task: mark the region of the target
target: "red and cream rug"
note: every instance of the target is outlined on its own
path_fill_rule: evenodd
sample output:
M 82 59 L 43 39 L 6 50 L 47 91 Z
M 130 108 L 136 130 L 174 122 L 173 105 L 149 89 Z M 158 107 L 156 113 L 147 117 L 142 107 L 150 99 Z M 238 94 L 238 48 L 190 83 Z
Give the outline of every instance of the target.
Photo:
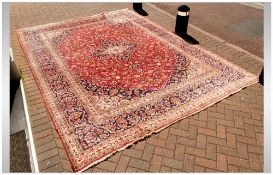
M 17 31 L 18 37 L 34 76 L 42 94 L 49 113 L 64 145 L 74 171 L 82 171 L 139 140 L 156 132 L 182 119 L 200 111 L 247 86 L 257 82 L 256 76 L 205 50 L 198 46 L 189 45 L 180 38 L 145 18 L 127 9 L 123 9 L 84 18 L 21 29 Z

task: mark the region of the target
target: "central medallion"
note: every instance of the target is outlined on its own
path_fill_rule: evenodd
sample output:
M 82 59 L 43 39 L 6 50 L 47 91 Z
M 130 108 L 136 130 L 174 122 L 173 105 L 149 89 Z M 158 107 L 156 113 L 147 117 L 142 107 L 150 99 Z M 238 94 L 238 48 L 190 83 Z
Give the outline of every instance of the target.
M 110 41 L 103 41 L 101 45 L 94 51 L 91 54 L 95 57 L 99 59 L 105 59 L 110 57 L 113 59 L 119 59 L 128 60 L 133 52 L 135 48 L 135 44 L 129 43 L 122 43 Z

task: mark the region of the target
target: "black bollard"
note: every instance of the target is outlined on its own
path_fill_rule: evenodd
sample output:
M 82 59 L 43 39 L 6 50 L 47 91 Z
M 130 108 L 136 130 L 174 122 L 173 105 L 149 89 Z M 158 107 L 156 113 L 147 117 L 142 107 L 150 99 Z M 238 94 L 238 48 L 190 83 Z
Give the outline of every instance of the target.
M 189 7 L 185 5 L 180 5 L 182 6 L 179 6 L 177 10 L 178 10 L 177 17 L 176 16 L 176 21 L 175 32 L 180 36 L 186 35 L 187 34 L 187 30 L 189 18 L 189 13 L 190 9 Z
M 188 24 L 189 20 L 189 15 L 190 9 L 189 7 L 185 5 L 180 5 L 182 6 L 179 6 L 177 10 L 178 10 L 177 14 L 175 30 L 175 33 L 181 37 L 185 41 L 191 44 L 195 45 L 199 44 L 199 42 L 189 35 L 187 33 Z
M 133 3 L 133 9 L 139 14 L 143 16 L 148 16 L 148 13 L 144 10 L 142 8 L 142 3 Z

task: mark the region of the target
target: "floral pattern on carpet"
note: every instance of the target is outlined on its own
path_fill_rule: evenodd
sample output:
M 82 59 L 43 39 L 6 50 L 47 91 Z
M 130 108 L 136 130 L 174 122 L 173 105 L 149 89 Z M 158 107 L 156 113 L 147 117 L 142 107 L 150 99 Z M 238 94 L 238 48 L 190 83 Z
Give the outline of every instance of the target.
M 115 152 L 123 149 L 137 141 L 158 131 L 215 103 L 249 85 L 258 82 L 256 76 L 216 55 L 209 52 L 198 46 L 190 45 L 177 36 L 150 21 L 127 9 L 123 9 L 84 18 L 21 29 L 17 31 L 18 37 L 34 76 L 43 96 L 49 114 L 61 138 L 74 171 L 81 171 L 105 159 Z

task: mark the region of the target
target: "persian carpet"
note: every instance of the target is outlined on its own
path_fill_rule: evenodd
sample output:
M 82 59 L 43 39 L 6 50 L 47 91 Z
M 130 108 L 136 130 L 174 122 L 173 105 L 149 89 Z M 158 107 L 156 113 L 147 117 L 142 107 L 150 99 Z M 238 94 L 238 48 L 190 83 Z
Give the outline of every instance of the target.
M 78 19 L 21 29 L 16 32 L 41 93 L 48 112 L 62 141 L 74 171 L 82 171 L 139 140 L 156 132 L 184 118 L 200 111 L 251 84 L 258 82 L 258 77 L 216 55 L 209 52 L 198 46 L 189 45 L 179 37 L 157 25 L 145 18 L 127 9 L 123 9 Z

